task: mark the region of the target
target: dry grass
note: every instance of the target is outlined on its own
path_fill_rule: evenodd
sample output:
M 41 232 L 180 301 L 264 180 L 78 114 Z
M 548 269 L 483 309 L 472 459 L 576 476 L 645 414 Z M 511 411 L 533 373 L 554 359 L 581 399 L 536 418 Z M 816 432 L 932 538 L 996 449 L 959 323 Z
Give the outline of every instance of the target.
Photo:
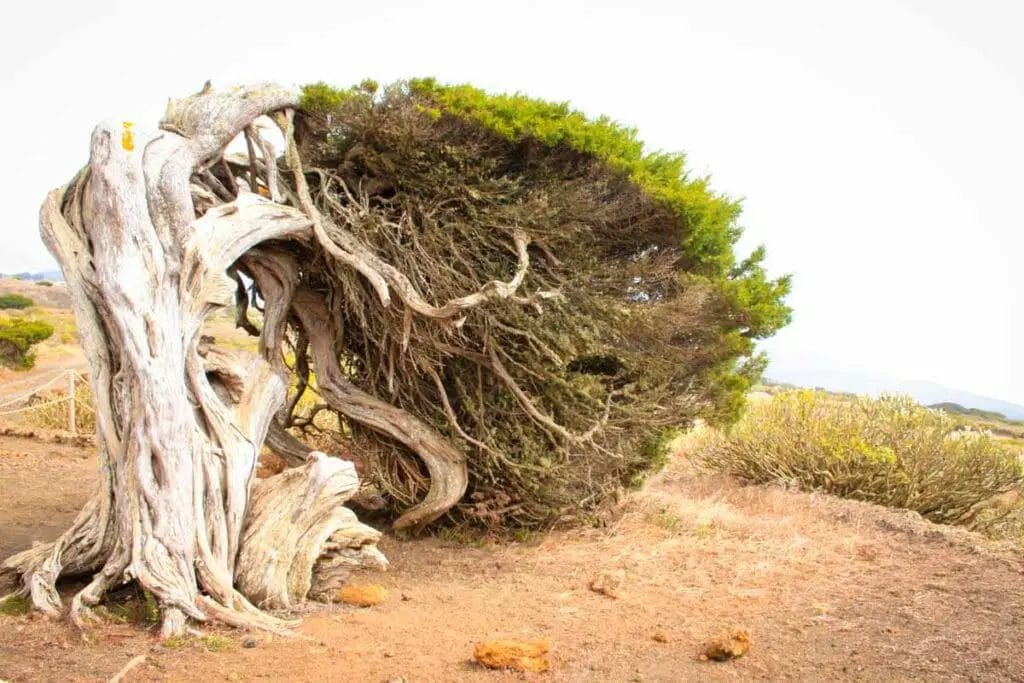
M 62 626 L 28 618 L 0 631 L 0 648 L 11 654 L 7 677 L 13 680 L 106 678 L 121 667 L 124 652 L 145 652 L 159 666 L 137 672 L 141 681 L 174 675 L 182 680 L 220 680 L 229 671 L 258 672 L 273 680 L 313 680 L 331 671 L 352 680 L 386 680 L 400 673 L 412 680 L 514 680 L 516 675 L 490 672 L 467 663 L 477 642 L 493 638 L 545 638 L 551 640 L 553 677 L 559 680 L 837 680 L 1021 680 L 1024 662 L 1018 655 L 1024 604 L 1019 588 L 1020 555 L 961 528 L 931 524 L 913 513 L 776 486 L 748 486 L 729 476 L 695 474 L 688 458 L 675 457 L 664 471 L 628 495 L 606 527 L 536 533 L 529 543 L 480 541 L 458 547 L 436 537 L 384 541 L 394 570 L 374 576 L 395 598 L 367 611 L 332 606 L 307 615 L 301 638 L 267 639 L 251 650 L 238 643 L 214 656 L 202 643 L 182 642 L 178 648 L 153 647 L 152 634 L 132 625 L 101 623 L 97 644 L 84 646 Z M 0 477 L 20 492 L 60 479 L 59 471 L 78 482 L 73 499 L 60 501 L 61 512 L 39 507 L 43 496 L 21 496 L 25 509 L 36 512 L 20 520 L 59 518 L 58 533 L 89 494 L 96 470 L 91 459 L 47 457 L 44 450 L 35 461 L 0 458 Z M 748 629 L 753 643 L 749 655 L 724 665 L 698 661 L 698 647 L 710 637 L 734 626 Z M 595 575 L 620 570 L 625 574 L 622 597 L 615 601 L 588 588 Z M 20 519 L 10 497 L 0 495 L 0 513 Z M 45 670 L 32 669 L 35 661 L 45 661 Z M 69 648 L 53 646 L 66 636 Z M 659 631 L 669 642 L 651 639 Z
M 25 411 L 8 417 L 9 422 L 26 427 L 53 430 L 68 430 L 70 417 L 68 402 L 63 400 L 67 395 L 67 386 L 62 382 L 57 386 L 30 398 Z M 81 380 L 75 382 L 76 409 L 75 414 L 75 432 L 82 434 L 90 434 L 95 431 L 96 423 L 95 413 L 93 407 L 91 390 L 87 381 Z
M 193 648 L 205 650 L 214 653 L 222 652 L 232 649 L 235 643 L 232 639 L 226 636 L 218 634 L 206 634 L 202 635 L 192 635 L 168 638 L 161 643 L 163 647 L 169 649 L 174 649 Z
M 753 402 L 742 420 L 726 435 L 709 430 L 692 438 L 687 447 L 697 465 L 706 470 L 723 472 L 752 483 L 775 483 L 915 511 L 933 522 L 963 525 L 1002 538 L 1024 541 L 1024 505 L 1020 494 L 1024 479 L 1024 467 L 1019 450 L 987 434 L 957 432 L 958 421 L 899 397 L 845 399 L 815 391 L 782 392 L 772 398 Z

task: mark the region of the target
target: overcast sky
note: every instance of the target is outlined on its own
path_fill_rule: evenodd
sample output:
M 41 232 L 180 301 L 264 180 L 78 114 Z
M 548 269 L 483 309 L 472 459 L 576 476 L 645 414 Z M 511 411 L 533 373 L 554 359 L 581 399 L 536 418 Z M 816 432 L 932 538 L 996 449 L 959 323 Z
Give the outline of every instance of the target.
M 931 379 L 951 386 L 1024 403 L 1024 287 L 1018 266 L 1024 254 L 1024 39 L 1024 2 L 926 0 L 822 2 L 495 2 L 222 2 L 179 0 L 171 4 L 99 1 L 16 3 L 6 8 L 0 35 L 0 125 L 8 134 L 0 177 L 4 193 L 0 272 L 47 269 L 54 265 L 37 236 L 37 209 L 47 189 L 65 182 L 86 159 L 90 129 L 104 117 L 156 124 L 168 96 L 190 93 L 211 78 L 215 85 L 266 79 L 295 84 L 319 80 L 348 84 L 369 76 L 382 81 L 420 75 L 562 100 L 637 127 L 652 147 L 685 151 L 694 173 L 711 173 L 714 188 L 745 200 L 743 251 L 766 242 L 770 272 L 795 274 L 795 322 L 765 347 L 787 357 L 806 352 L 898 377 Z

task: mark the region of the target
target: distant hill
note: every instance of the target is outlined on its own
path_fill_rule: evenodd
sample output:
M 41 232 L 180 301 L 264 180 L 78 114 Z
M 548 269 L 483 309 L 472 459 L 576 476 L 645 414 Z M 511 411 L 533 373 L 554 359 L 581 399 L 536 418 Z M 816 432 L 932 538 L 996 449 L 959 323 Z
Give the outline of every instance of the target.
M 907 380 L 860 369 L 839 367 L 831 359 L 803 354 L 788 354 L 773 350 L 765 376 L 769 381 L 809 387 L 819 387 L 834 391 L 876 396 L 887 393 L 907 394 L 923 405 L 954 404 L 964 409 L 1000 414 L 1011 420 L 1024 420 L 1024 406 L 1007 401 L 948 387 L 926 380 Z
M 63 273 L 59 270 L 50 270 L 52 271 L 26 272 L 6 274 L 0 274 L 0 277 L 7 278 L 30 281 L 38 281 L 42 280 L 51 281 L 63 281 Z
M 941 410 L 946 412 L 972 416 L 988 419 L 1005 420 L 1008 418 L 1001 413 L 974 408 L 969 408 L 956 403 L 948 402 L 943 402 L 926 406 L 930 408 Z
M 23 279 L 6 276 L 0 276 L 0 294 L 19 294 L 27 297 L 40 306 L 52 308 L 70 308 L 70 297 L 65 283 L 61 280 L 52 281 L 41 279 Z

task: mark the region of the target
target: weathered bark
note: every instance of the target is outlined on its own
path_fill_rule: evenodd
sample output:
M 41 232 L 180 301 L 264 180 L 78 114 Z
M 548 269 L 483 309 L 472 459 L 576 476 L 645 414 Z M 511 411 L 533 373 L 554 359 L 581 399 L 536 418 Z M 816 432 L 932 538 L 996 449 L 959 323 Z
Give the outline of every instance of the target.
M 18 554 L 3 563 L 0 576 L 29 595 L 37 608 L 56 617 L 62 609 L 55 585 L 59 576 L 95 572 L 92 582 L 74 598 L 70 616 L 78 624 L 111 586 L 133 579 L 159 598 L 164 636 L 183 632 L 188 617 L 200 621 L 213 617 L 235 625 L 280 630 L 289 624 L 258 611 L 235 587 L 239 570 L 259 565 L 268 548 L 258 542 L 246 550 L 244 537 L 264 540 L 295 533 L 295 521 L 265 520 L 281 528 L 260 528 L 260 505 L 253 503 L 249 526 L 245 527 L 257 456 L 275 411 L 282 405 L 287 391 L 280 364 L 246 352 L 200 348 L 200 326 L 211 312 L 230 303 L 236 287 L 227 272 L 241 256 L 263 241 L 302 238 L 312 223 L 300 210 L 246 192 L 218 206 L 216 193 L 198 190 L 193 179 L 219 160 L 225 145 L 258 116 L 297 104 L 295 93 L 275 86 L 261 85 L 215 92 L 208 88 L 195 96 L 170 103 L 160 130 L 136 131 L 130 123 L 103 123 L 93 133 L 89 165 L 67 186 L 50 194 L 41 211 L 41 233 L 65 274 L 91 370 L 101 474 L 98 492 L 59 540 Z M 351 514 L 339 507 L 330 511 L 331 522 L 306 523 L 318 533 L 293 543 L 292 553 L 312 560 L 297 563 L 284 586 L 237 581 L 276 607 L 284 603 L 272 596 L 286 595 L 291 603 L 307 596 L 298 586 L 310 583 L 323 546 L 343 547 L 329 535 L 358 526 Z M 347 491 L 355 488 L 354 472 L 318 457 L 306 470 L 323 491 Z M 282 335 L 283 319 L 268 317 L 269 334 Z M 287 487 L 266 483 L 283 506 Z M 341 505 L 337 495 L 317 498 L 324 506 Z M 377 540 L 371 532 L 359 530 L 366 544 Z M 194 204 L 193 194 L 211 206 Z M 268 183 L 276 180 L 264 164 Z
M 342 505 L 357 491 L 359 482 L 352 463 L 329 457 L 314 450 L 303 467 L 287 470 L 280 475 L 262 481 L 254 488 L 236 576 L 238 588 L 260 607 L 278 609 L 290 608 L 308 596 L 329 597 L 347 576 L 349 568 L 365 566 L 386 568 L 387 562 L 375 546 L 380 533 L 358 522 L 354 514 Z
M 315 365 L 317 394 L 339 416 L 405 447 L 423 461 L 430 478 L 428 494 L 394 522 L 395 529 L 417 529 L 443 515 L 465 495 L 468 478 L 463 448 L 416 415 L 360 388 L 341 367 L 343 326 L 334 305 L 343 292 L 368 287 L 372 307 L 403 306 L 393 315 L 402 322 L 401 355 L 407 354 L 415 316 L 450 333 L 458 330 L 470 311 L 504 299 L 531 306 L 558 293 L 541 289 L 520 296 L 530 266 L 529 237 L 518 229 L 509 234 L 515 267 L 509 280 L 489 279 L 477 289 L 434 305 L 408 278 L 350 231 L 368 207 L 355 197 L 327 218 L 313 201 L 293 133 L 294 92 L 266 84 L 216 91 L 209 89 L 170 104 L 159 130 L 141 131 L 128 122 L 100 124 L 93 134 L 89 164 L 68 185 L 48 195 L 41 212 L 42 236 L 64 271 L 91 371 L 101 475 L 97 492 L 66 533 L 54 542 L 15 555 L 0 565 L 0 580 L 29 595 L 37 608 L 56 617 L 63 611 L 55 583 L 61 576 L 92 573 L 92 581 L 72 599 L 70 618 L 80 625 L 110 587 L 133 579 L 159 598 L 164 636 L 183 632 L 189 620 L 216 619 L 233 625 L 282 631 L 291 624 L 261 611 L 291 607 L 305 598 L 330 596 L 354 566 L 387 566 L 375 546 L 380 534 L 358 522 L 342 503 L 359 494 L 354 466 L 310 450 L 286 430 Z M 205 318 L 235 301 L 238 325 L 259 338 L 258 353 L 221 349 L 200 334 Z M 274 116 L 286 138 L 288 175 L 279 175 L 274 151 L 252 122 L 263 115 Z M 296 468 L 257 484 L 253 476 L 264 441 Z M 406 368 L 433 378 L 454 431 L 465 444 L 484 446 L 460 427 L 434 366 L 411 363 Z M 242 163 L 224 158 L 225 147 L 243 131 L 250 155 Z M 289 367 L 285 355 L 294 355 L 300 388 L 286 405 Z M 263 310 L 260 328 L 247 317 L 250 302 Z M 256 283 L 251 302 L 245 277 Z
M 309 337 L 313 361 L 317 368 L 318 389 L 325 401 L 346 417 L 395 440 L 419 455 L 430 473 L 430 489 L 422 501 L 402 514 L 393 524 L 394 529 L 415 529 L 435 520 L 460 500 L 467 487 L 466 457 L 448 440 L 428 425 L 411 414 L 361 391 L 345 378 L 341 370 L 330 333 L 332 317 L 322 299 L 308 290 L 299 290 L 293 301 L 293 309 Z
M 345 378 L 340 366 L 335 345 L 335 336 L 339 325 L 320 296 L 310 290 L 288 287 L 287 299 L 290 310 L 309 342 L 309 350 L 316 368 L 318 392 L 325 402 L 347 418 L 404 445 L 422 459 L 430 475 L 430 488 L 424 499 L 401 515 L 392 525 L 397 530 L 416 529 L 438 518 L 459 501 L 465 492 L 468 480 L 465 456 L 446 438 L 414 415 L 361 391 Z M 256 249 L 242 260 L 242 265 L 253 278 L 261 291 L 273 291 L 284 282 L 294 282 L 297 265 L 287 253 Z M 287 433 L 275 426 L 272 430 L 272 442 L 283 447 L 279 454 L 290 459 L 298 458 L 299 453 L 293 442 L 289 441 Z M 274 349 L 276 345 L 262 344 L 261 348 Z M 262 338 L 268 334 L 265 326 Z
M 281 457 L 288 467 L 297 467 L 303 465 L 311 450 L 298 439 L 290 434 L 277 421 L 272 421 L 268 430 L 265 445 Z

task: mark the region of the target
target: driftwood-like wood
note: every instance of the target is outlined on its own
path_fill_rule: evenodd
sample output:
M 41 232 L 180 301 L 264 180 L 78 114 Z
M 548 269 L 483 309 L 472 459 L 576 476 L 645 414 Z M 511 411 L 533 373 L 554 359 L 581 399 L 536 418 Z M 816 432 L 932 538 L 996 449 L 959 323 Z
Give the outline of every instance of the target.
M 309 595 L 327 600 L 336 592 L 353 567 L 387 568 L 387 561 L 375 546 L 380 532 L 358 522 L 354 514 L 342 505 L 358 490 L 359 481 L 352 463 L 312 451 L 303 467 L 290 469 L 277 476 L 264 480 L 254 487 L 236 575 L 236 583 L 240 590 L 262 608 L 285 609 L 305 600 Z
M 65 612 L 55 585 L 62 575 L 91 575 L 91 581 L 70 601 L 69 618 L 80 626 L 109 589 L 132 579 L 158 597 L 164 636 L 182 633 L 192 619 L 284 632 L 292 623 L 263 611 L 291 608 L 306 598 L 330 598 L 354 566 L 385 567 L 376 531 L 361 524 L 343 504 L 360 493 L 354 466 L 307 448 L 291 431 L 299 402 L 314 385 L 321 404 L 355 433 L 372 436 L 423 463 L 402 466 L 415 486 L 394 500 L 414 501 L 392 523 L 397 530 L 418 530 L 453 508 L 467 492 L 467 448 L 507 462 L 483 428 L 465 429 L 466 411 L 453 404 L 454 390 L 465 404 L 465 387 L 444 377 L 446 358 L 476 365 L 476 393 L 484 391 L 483 372 L 507 388 L 523 414 L 556 445 L 585 445 L 607 424 L 614 392 L 604 401 L 604 413 L 582 430 L 570 430 L 543 411 L 514 375 L 528 370 L 486 332 L 481 345 L 467 346 L 467 328 L 482 334 L 476 316 L 509 306 L 535 313 L 562 297 L 555 278 L 536 278 L 537 255 L 557 264 L 545 245 L 517 227 L 509 228 L 482 260 L 505 265 L 439 296 L 429 278 L 401 271 L 402 255 L 370 246 L 373 204 L 362 188 L 349 188 L 332 171 L 305 165 L 295 134 L 296 92 L 271 84 L 203 91 L 170 103 L 158 129 L 147 130 L 122 121 L 101 123 L 92 134 L 89 163 L 66 185 L 48 194 L 40 214 L 41 234 L 63 270 L 90 366 L 101 474 L 96 493 L 63 536 L 0 563 L 0 585 L 29 596 L 37 609 L 55 617 Z M 257 353 L 223 349 L 200 332 L 210 313 L 234 304 L 237 325 L 258 339 Z M 345 334 L 379 340 L 389 351 L 372 371 L 386 382 L 352 375 L 358 365 Z M 294 468 L 261 483 L 254 481 L 257 458 L 265 442 Z M 483 315 L 493 325 L 558 358 L 537 336 Z M 282 160 L 260 131 L 268 120 L 279 126 L 285 145 Z M 394 390 L 403 373 L 422 383 L 415 395 Z M 436 390 L 434 418 L 413 406 Z M 233 140 L 244 140 L 246 155 L 224 155 Z M 288 398 L 290 374 L 298 387 Z M 250 320 L 250 306 L 263 312 Z
M 70 619 L 81 626 L 108 589 L 131 579 L 157 596 L 162 614 L 161 635 L 182 634 L 189 619 L 281 631 L 292 625 L 256 607 L 288 607 L 314 593 L 322 596 L 335 588 L 349 566 L 387 564 L 374 546 L 379 534 L 358 522 L 341 504 L 357 490 L 358 480 L 351 464 L 316 453 L 300 453 L 303 466 L 255 486 L 256 460 L 275 414 L 285 403 L 287 380 L 280 354 L 296 282 L 289 278 L 261 282 L 267 302 L 259 354 L 221 350 L 202 341 L 200 330 L 207 315 L 233 302 L 240 280 L 236 264 L 244 257 L 259 264 L 258 245 L 272 241 L 310 241 L 315 220 L 298 203 L 285 204 L 272 151 L 252 125 L 258 117 L 296 107 L 297 93 L 271 84 L 210 90 L 170 103 L 159 129 L 145 130 L 126 122 L 103 122 L 93 132 L 89 164 L 69 184 L 49 194 L 41 210 L 41 235 L 63 269 L 90 367 L 101 475 L 97 492 L 62 537 L 11 557 L 0 565 L 0 581 L 29 596 L 37 609 L 56 617 L 63 612 L 55 582 L 63 575 L 92 574 L 92 581 L 71 600 Z M 236 177 L 223 159 L 224 147 L 243 131 L 263 157 L 252 156 L 251 175 Z

